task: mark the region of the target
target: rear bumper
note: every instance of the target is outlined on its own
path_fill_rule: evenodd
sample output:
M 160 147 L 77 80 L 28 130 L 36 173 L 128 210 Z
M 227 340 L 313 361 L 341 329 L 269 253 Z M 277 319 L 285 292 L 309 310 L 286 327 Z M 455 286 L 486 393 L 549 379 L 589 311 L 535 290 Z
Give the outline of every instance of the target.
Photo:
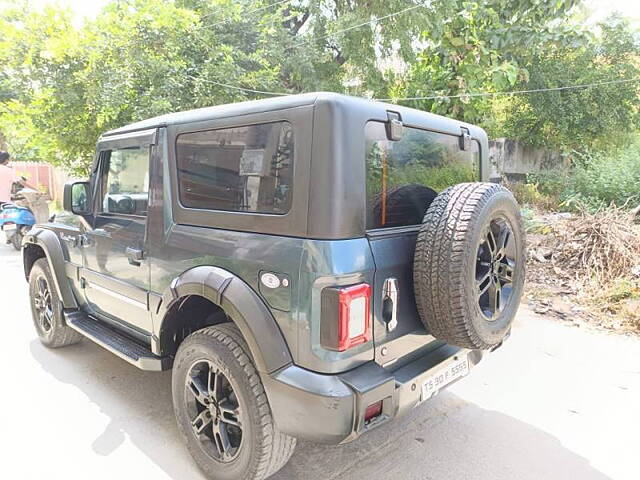
M 468 350 L 446 344 L 442 345 L 396 370 L 386 370 L 374 362 L 369 362 L 348 372 L 335 375 L 320 374 L 291 365 L 263 380 L 276 424 L 281 431 L 298 438 L 319 443 L 337 444 L 350 442 L 365 432 L 402 415 L 410 411 L 422 402 L 422 385 L 427 378 L 446 367 L 448 363 L 456 361 L 460 355 L 467 354 L 470 369 L 479 363 L 485 352 L 478 350 Z M 382 414 L 365 425 L 365 408 L 379 401 L 383 401 Z

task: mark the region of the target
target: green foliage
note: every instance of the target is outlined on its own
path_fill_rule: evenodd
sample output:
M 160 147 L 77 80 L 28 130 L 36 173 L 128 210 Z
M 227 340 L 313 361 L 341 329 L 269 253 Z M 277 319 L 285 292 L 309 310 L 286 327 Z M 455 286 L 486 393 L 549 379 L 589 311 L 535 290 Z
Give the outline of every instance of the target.
M 527 175 L 527 184 L 535 186 L 535 189 L 541 194 L 553 198 L 558 198 L 562 193 L 566 187 L 569 180 L 569 171 L 565 168 L 558 168 L 553 170 L 549 170 L 537 173 Z
M 610 205 L 634 207 L 640 203 L 640 140 L 636 140 L 631 146 L 608 153 L 585 154 L 576 161 L 566 189 L 562 194 L 562 198 L 566 206 L 575 208 L 584 207 L 591 211 Z
M 629 140 L 628 132 L 640 128 L 640 113 L 639 108 L 640 82 L 602 85 L 588 88 L 563 90 L 506 97 L 494 104 L 496 119 L 491 129 L 495 135 L 518 139 L 525 143 L 567 152 L 573 150 L 580 151 L 605 149 L 609 147 L 623 144 Z M 517 89 L 532 90 L 640 78 L 640 37 L 627 20 L 614 16 L 599 24 L 596 30 L 597 34 L 576 36 L 571 44 L 563 45 L 551 44 L 522 60 L 522 65 L 529 72 L 528 79 L 516 85 Z
M 509 186 L 519 203 L 523 205 L 529 205 L 545 211 L 554 211 L 560 209 L 561 199 L 570 181 L 570 172 L 566 169 L 558 169 L 527 175 L 526 181 L 514 183 Z
M 640 138 L 636 138 L 630 146 L 605 152 L 580 154 L 574 151 L 573 164 L 569 170 L 556 170 L 528 175 L 526 182 L 512 183 L 509 187 L 521 204 L 534 206 L 547 210 L 555 210 L 559 209 L 594 212 L 610 205 L 632 208 L 640 204 Z
M 69 11 L 53 5 L 37 11 L 28 0 L 0 0 L 0 132 L 18 159 L 44 159 L 82 173 L 91 160 L 97 137 L 106 130 L 166 112 L 265 97 L 269 95 L 230 87 L 285 93 L 325 90 L 382 98 L 446 95 L 455 97 L 401 102 L 410 106 L 480 124 L 494 133 L 566 150 L 600 149 L 629 140 L 620 131 L 638 126 L 638 91 L 631 86 L 513 97 L 478 97 L 466 95 L 475 92 L 502 92 L 514 89 L 548 87 L 638 75 L 638 40 L 628 23 L 615 18 L 602 25 L 597 36 L 585 33 L 572 13 L 581 0 L 459 0 L 417 3 L 413 0 L 297 0 L 277 4 L 271 0 L 115 0 L 107 4 L 96 18 L 77 28 Z M 453 178 L 462 172 L 429 172 Z
M 438 192 L 439 192 L 450 186 L 460 183 L 477 181 L 477 170 L 468 164 L 460 163 L 449 163 L 430 167 L 418 164 L 411 164 L 401 169 L 391 171 L 389 177 L 389 186 L 410 184 L 415 183 L 428 186 Z
M 415 61 L 408 66 L 406 78 L 389 92 L 391 97 L 433 96 L 433 91 L 442 96 L 459 95 L 459 98 L 439 98 L 405 102 L 411 106 L 443 115 L 449 115 L 473 123 L 484 123 L 491 110 L 492 98 L 467 96 L 468 93 L 503 91 L 528 80 L 528 72 L 521 64 L 520 58 L 524 52 L 538 49 L 548 41 L 561 42 L 572 30 L 567 28 L 567 12 L 578 2 L 572 1 L 546 1 L 538 2 L 499 0 L 487 0 L 480 2 L 471 2 L 464 0 L 456 0 L 445 2 L 437 2 L 437 15 L 442 21 L 433 23 L 419 33 L 422 47 L 417 54 Z
M 556 210 L 558 206 L 558 197 L 552 196 L 545 194 L 540 191 L 539 184 L 535 183 L 517 182 L 509 185 L 509 188 L 520 205 L 538 208 L 546 211 L 549 210 Z

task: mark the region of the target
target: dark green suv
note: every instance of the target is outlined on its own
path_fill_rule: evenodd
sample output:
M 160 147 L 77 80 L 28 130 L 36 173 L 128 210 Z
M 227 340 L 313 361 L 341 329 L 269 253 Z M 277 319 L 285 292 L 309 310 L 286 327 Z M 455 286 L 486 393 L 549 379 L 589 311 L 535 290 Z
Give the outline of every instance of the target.
M 485 353 L 498 347 L 509 334 L 524 283 L 524 238 L 519 210 L 511 194 L 499 185 L 481 182 L 489 175 L 487 136 L 479 127 L 407 108 L 328 93 L 315 93 L 213 107 L 161 116 L 107 132 L 99 140 L 89 181 L 66 185 L 63 213 L 31 230 L 23 242 L 24 270 L 30 285 L 34 323 L 41 341 L 49 347 L 63 347 L 87 337 L 140 369 L 160 371 L 173 368 L 173 400 L 178 426 L 196 462 L 209 477 L 224 479 L 262 479 L 279 470 L 291 456 L 297 439 L 336 444 L 348 442 L 416 407 L 469 372 Z

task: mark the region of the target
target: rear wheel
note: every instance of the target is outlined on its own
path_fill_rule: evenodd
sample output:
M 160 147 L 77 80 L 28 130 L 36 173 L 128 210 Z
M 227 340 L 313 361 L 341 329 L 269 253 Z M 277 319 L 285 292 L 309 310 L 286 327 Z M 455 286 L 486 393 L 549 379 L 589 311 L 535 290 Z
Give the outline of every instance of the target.
M 180 346 L 176 355 L 172 380 L 173 400 L 178 426 L 190 452 L 201 469 L 210 479 L 263 479 L 273 474 L 286 464 L 295 449 L 296 439 L 278 431 L 273 421 L 269 404 L 259 376 L 252 362 L 248 348 L 238 329 L 233 324 L 225 323 L 199 330 L 188 337 Z
M 46 258 L 39 258 L 33 265 L 29 277 L 29 285 L 33 322 L 41 342 L 48 347 L 57 348 L 77 343 L 82 340 L 83 336 L 65 324 L 62 312 L 62 306 L 55 288 L 53 278 Z

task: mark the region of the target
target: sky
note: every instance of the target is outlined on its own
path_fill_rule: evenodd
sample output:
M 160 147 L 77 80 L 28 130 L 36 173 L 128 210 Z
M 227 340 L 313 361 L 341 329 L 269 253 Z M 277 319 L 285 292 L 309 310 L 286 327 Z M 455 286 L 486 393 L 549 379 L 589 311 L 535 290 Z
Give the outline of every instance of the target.
M 635 24 L 640 25 L 640 0 L 586 0 L 585 3 L 593 12 L 591 16 L 592 20 L 601 20 L 611 13 L 617 11 L 634 20 Z
M 593 11 L 591 19 L 595 21 L 602 19 L 614 11 L 618 11 L 633 19 L 636 24 L 640 25 L 640 0 L 585 0 L 586 5 Z M 85 17 L 93 18 L 109 0 L 56 0 L 60 5 L 69 6 L 76 13 L 76 21 L 80 24 Z M 51 0 L 32 0 L 33 4 L 40 6 L 48 3 L 52 3 Z

